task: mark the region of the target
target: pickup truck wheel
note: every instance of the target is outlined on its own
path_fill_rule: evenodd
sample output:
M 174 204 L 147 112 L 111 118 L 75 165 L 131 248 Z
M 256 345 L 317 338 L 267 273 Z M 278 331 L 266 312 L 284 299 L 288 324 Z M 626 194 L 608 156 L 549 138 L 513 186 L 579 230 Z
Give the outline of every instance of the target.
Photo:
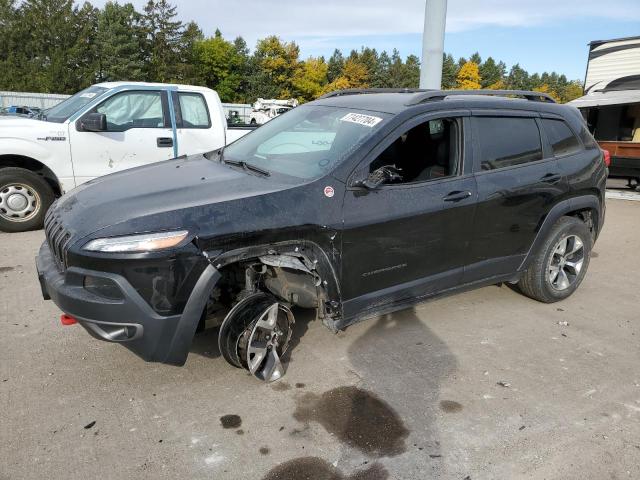
M 239 302 L 227 315 L 220 329 L 218 342 L 221 354 L 231 365 L 246 369 L 257 378 L 266 382 L 276 381 L 284 375 L 284 369 L 281 359 L 287 349 L 293 330 L 294 318 L 290 309 L 268 294 L 260 292 L 248 296 Z
M 572 217 L 561 217 L 553 227 L 547 239 L 518 283 L 520 291 L 531 298 L 546 303 L 552 303 L 569 297 L 578 287 L 586 274 L 590 259 L 592 242 L 592 237 L 585 223 L 579 219 Z
M 55 199 L 54 193 L 48 183 L 43 178 L 28 170 L 20 168 L 9 167 L 0 170 L 0 230 L 7 232 L 21 232 L 41 228 L 43 223 L 46 212 Z

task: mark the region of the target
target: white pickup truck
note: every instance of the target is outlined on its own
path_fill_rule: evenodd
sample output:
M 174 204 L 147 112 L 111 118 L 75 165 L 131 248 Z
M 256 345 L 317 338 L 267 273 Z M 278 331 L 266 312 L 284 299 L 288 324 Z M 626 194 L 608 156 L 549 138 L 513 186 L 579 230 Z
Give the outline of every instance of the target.
M 113 82 L 94 85 L 74 95 L 35 118 L 0 116 L 0 230 L 10 232 L 24 231 L 41 227 L 46 211 L 55 198 L 88 180 L 117 171 L 181 156 L 207 152 L 220 148 L 251 131 L 243 128 L 228 128 L 220 100 L 216 92 L 205 87 L 132 82 Z

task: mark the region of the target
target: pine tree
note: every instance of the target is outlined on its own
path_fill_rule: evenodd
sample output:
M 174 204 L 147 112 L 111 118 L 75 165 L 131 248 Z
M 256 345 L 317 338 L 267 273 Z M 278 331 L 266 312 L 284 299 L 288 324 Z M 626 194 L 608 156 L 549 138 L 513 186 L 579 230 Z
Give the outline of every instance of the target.
M 341 51 L 339 49 L 335 49 L 332 55 L 329 59 L 328 64 L 328 81 L 332 82 L 341 76 L 344 66 L 344 58 Z
M 181 40 L 184 28 L 181 21 L 176 20 L 177 14 L 176 7 L 172 5 L 166 0 L 149 0 L 144 8 L 143 27 L 146 38 L 147 66 L 146 76 L 150 81 L 167 82 L 172 81 L 176 76 L 176 71 L 174 67 L 180 62 Z
M 458 68 L 454 59 L 451 54 L 443 54 L 442 84 L 442 89 L 451 89 L 455 88 L 456 84 L 456 80 Z
M 482 79 L 481 84 L 482 88 L 488 88 L 493 85 L 495 85 L 502 80 L 505 75 L 505 65 L 501 62 L 497 64 L 492 57 L 488 57 L 479 67 L 479 73 Z
M 144 67 L 141 32 L 139 25 L 140 17 L 131 3 L 122 5 L 109 1 L 98 15 L 96 46 L 99 62 L 98 81 L 139 80 L 144 80 L 143 68 Z
M 378 59 L 377 68 L 372 81 L 372 86 L 378 88 L 388 88 L 392 86 L 391 78 L 390 75 L 391 59 L 385 50 L 380 55 Z
M 511 69 L 508 76 L 506 80 L 507 86 L 509 89 L 520 90 L 530 90 L 530 85 L 529 76 L 528 72 L 520 67 L 519 64 L 515 64 Z

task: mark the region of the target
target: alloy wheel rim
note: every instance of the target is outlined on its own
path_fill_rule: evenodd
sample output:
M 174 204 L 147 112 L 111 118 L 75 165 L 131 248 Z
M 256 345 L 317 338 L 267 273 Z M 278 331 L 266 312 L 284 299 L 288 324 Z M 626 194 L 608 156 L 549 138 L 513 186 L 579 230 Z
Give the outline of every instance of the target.
M 560 239 L 554 248 L 548 263 L 547 272 L 547 280 L 553 289 L 560 291 L 564 291 L 571 287 L 577 280 L 583 267 L 585 256 L 584 242 L 576 235 L 569 235 Z
M 15 183 L 0 187 L 0 218 L 14 222 L 21 222 L 28 221 L 39 213 L 41 206 L 40 196 L 34 189 L 25 184 Z
M 280 357 L 286 352 L 292 333 L 293 316 L 290 310 L 276 301 L 263 311 L 252 330 L 247 344 L 246 359 L 248 368 L 251 374 L 263 381 L 270 382 L 280 379 L 286 373 Z

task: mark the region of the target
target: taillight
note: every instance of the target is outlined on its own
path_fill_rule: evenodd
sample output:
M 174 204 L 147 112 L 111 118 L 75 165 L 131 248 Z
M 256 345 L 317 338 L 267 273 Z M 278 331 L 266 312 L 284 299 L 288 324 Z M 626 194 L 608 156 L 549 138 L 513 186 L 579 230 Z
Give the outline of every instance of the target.
M 611 161 L 611 156 L 609 151 L 604 149 L 602 150 L 603 156 L 603 160 L 607 168 L 610 167 Z

